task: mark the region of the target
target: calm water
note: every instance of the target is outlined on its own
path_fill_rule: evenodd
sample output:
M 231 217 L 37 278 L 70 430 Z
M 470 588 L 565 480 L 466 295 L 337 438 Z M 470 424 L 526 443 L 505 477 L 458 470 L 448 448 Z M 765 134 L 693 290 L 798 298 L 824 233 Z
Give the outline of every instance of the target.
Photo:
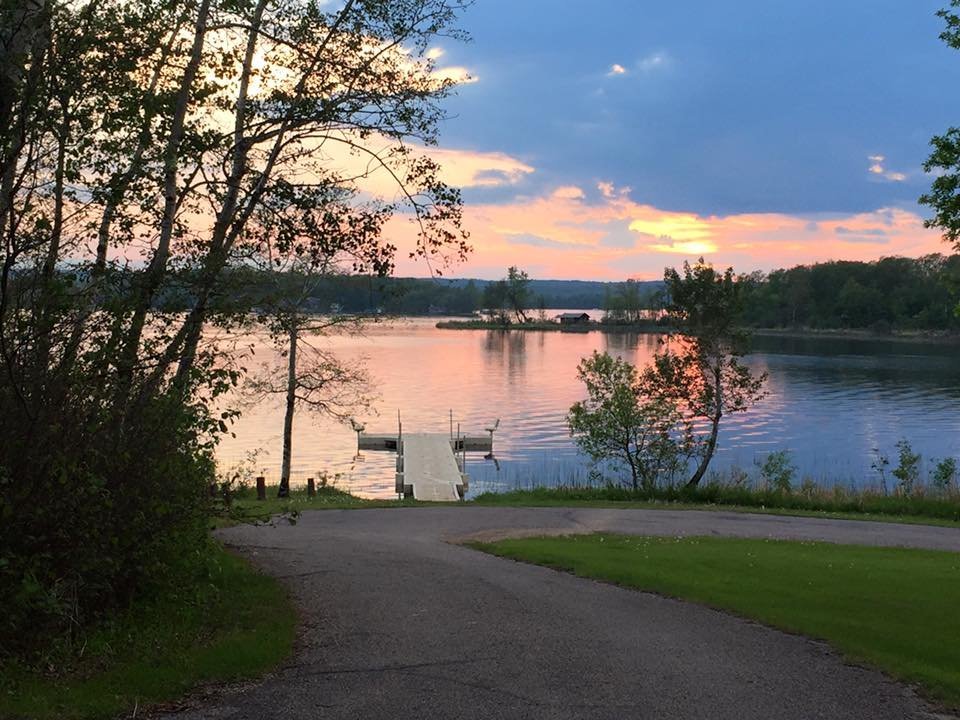
M 435 329 L 436 319 L 417 319 L 369 329 L 364 337 L 334 337 L 326 342 L 344 358 L 363 358 L 376 383 L 378 416 L 362 417 L 369 431 L 396 432 L 398 409 L 406 431 L 449 432 L 449 410 L 464 431 L 479 432 L 500 417 L 495 447 L 496 462 L 475 455 L 467 458 L 472 493 L 586 479 L 590 468 L 571 442 L 563 419 L 569 406 L 584 395 L 575 373 L 578 361 L 595 350 L 606 350 L 641 365 L 649 360 L 657 347 L 657 336 L 591 333 L 456 331 Z M 894 459 L 896 441 L 907 436 L 928 464 L 935 458 L 960 455 L 960 360 L 956 348 L 893 343 L 755 338 L 749 365 L 769 373 L 768 397 L 747 413 L 728 416 L 722 426 L 720 449 L 712 467 L 720 471 L 735 466 L 756 474 L 756 463 L 772 450 L 789 449 L 801 474 L 822 482 L 874 483 L 877 475 L 870 469 L 878 448 Z M 393 495 L 394 459 L 391 454 L 368 452 L 357 458 L 354 432 L 301 410 L 294 421 L 294 483 L 323 471 L 341 476 L 338 483 L 363 495 L 388 497 Z M 219 450 L 221 465 L 228 466 L 260 448 L 255 467 L 275 482 L 280 470 L 282 411 L 280 401 L 262 403 L 247 409 L 233 427 L 237 438 L 225 438 Z M 258 357 L 271 354 L 261 340 Z

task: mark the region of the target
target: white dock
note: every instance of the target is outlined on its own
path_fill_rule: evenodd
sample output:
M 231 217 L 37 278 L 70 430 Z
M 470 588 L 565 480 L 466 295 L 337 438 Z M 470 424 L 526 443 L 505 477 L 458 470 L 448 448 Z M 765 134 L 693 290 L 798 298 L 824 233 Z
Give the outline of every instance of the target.
M 371 434 L 360 432 L 358 436 L 358 450 L 384 451 L 399 451 L 399 434 Z M 479 452 L 490 453 L 493 449 L 493 442 L 492 435 L 465 435 L 448 440 L 451 446 L 455 451 Z M 448 437 L 445 435 L 437 435 L 441 437 Z
M 493 431 L 488 429 L 488 435 L 451 435 L 434 433 L 368 434 L 358 429 L 358 450 L 393 451 L 398 453 L 396 468 L 396 494 L 427 502 L 451 502 L 461 500 L 468 487 L 468 478 L 464 470 L 465 452 L 478 452 L 493 454 Z
M 403 488 L 404 494 L 411 495 L 417 500 L 429 502 L 454 502 L 462 499 L 467 482 L 461 471 L 460 465 L 455 457 L 449 436 L 441 434 L 417 434 L 404 434 L 402 439 L 399 457 L 397 486 Z

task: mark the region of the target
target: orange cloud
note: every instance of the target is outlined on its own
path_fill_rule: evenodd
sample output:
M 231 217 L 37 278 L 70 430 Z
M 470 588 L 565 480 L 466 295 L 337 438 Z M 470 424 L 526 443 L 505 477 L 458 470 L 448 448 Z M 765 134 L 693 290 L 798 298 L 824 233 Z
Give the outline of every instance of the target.
M 937 232 L 923 228 L 923 220 L 917 213 L 897 208 L 881 208 L 871 212 L 841 215 L 798 216 L 775 213 L 753 213 L 719 216 L 670 211 L 633 201 L 623 189 L 601 182 L 592 198 L 578 188 L 562 187 L 538 197 L 519 198 L 514 203 L 469 205 L 465 209 L 465 225 L 471 232 L 474 252 L 466 265 L 453 269 L 457 276 L 499 277 L 509 265 L 519 265 L 538 278 L 622 279 L 626 277 L 661 278 L 664 267 L 703 256 L 718 266 L 733 266 L 737 271 L 746 272 L 831 260 L 871 260 L 890 255 L 916 256 L 948 250 Z M 397 270 L 402 274 L 424 274 L 424 266 L 403 260 Z M 392 227 L 398 239 L 406 232 L 397 223 Z

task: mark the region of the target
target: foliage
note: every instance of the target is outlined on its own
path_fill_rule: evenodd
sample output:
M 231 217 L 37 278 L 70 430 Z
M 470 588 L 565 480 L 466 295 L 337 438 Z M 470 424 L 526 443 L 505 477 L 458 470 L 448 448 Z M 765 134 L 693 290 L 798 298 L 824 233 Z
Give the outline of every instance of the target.
M 481 298 L 482 313 L 487 317 L 488 321 L 503 326 L 509 325 L 511 321 L 508 305 L 508 295 L 509 289 L 505 280 L 499 280 L 485 285 Z
M 250 295 L 237 291 L 255 258 L 325 261 L 349 272 L 378 276 L 391 273 L 398 247 L 380 232 L 390 217 L 411 221 L 411 254 L 433 263 L 454 262 L 469 252 L 458 191 L 439 180 L 439 166 L 424 149 L 436 142 L 443 99 L 454 90 L 427 53 L 436 36 L 463 37 L 454 25 L 462 3 L 445 0 L 351 0 L 333 5 L 319 0 L 203 1 L 184 3 L 114 0 L 71 3 L 57 1 L 0 4 L 0 390 L 0 657 L 38 651 L 53 638 L 72 645 L 91 621 L 177 580 L 179 559 L 202 557 L 214 445 L 236 412 L 211 410 L 242 377 L 244 357 L 207 330 L 239 328 L 251 310 Z M 397 180 L 392 200 L 369 191 L 373 171 Z
M 958 467 L 956 460 L 953 458 L 944 458 L 936 463 L 931 479 L 933 486 L 941 492 L 948 492 L 954 487 L 957 481 Z
M 650 319 L 649 311 L 660 303 L 662 299 L 658 297 L 658 293 L 651 291 L 643 291 L 637 281 L 630 279 L 623 283 L 607 287 L 603 305 L 604 314 L 603 319 L 604 323 L 634 325 Z
M 172 700 L 199 684 L 231 682 L 263 675 L 290 654 L 297 624 L 296 611 L 279 582 L 254 570 L 245 561 L 215 546 L 192 574 L 185 576 L 183 584 L 169 587 L 149 600 L 138 600 L 111 620 L 87 629 L 85 636 L 85 651 L 80 658 L 67 655 L 47 659 L 56 669 L 55 674 L 14 665 L 6 668 L 0 683 L 0 716 L 42 719 L 131 717 L 154 703 Z
M 594 351 L 592 356 L 581 361 L 578 370 L 579 379 L 585 384 L 588 398 L 572 405 L 567 418 L 570 431 L 580 448 L 596 461 L 612 461 L 628 468 L 633 488 L 651 489 L 664 481 L 671 481 L 676 473 L 684 468 L 687 457 L 693 452 L 692 428 L 685 423 L 676 405 L 666 399 L 645 394 L 639 386 L 636 368 L 624 360 Z
M 892 472 L 893 476 L 899 481 L 897 488 L 899 494 L 911 494 L 920 477 L 922 456 L 913 451 L 911 443 L 905 438 L 897 442 L 896 446 L 898 451 L 898 465 Z
M 764 482 L 775 491 L 787 493 L 792 492 L 796 469 L 792 461 L 790 452 L 786 450 L 778 450 L 768 454 L 762 463 L 758 463 L 761 477 Z
M 874 262 L 848 261 L 826 262 L 741 276 L 744 324 L 750 327 L 832 329 L 861 329 L 884 333 L 892 331 L 960 330 L 960 320 L 953 313 L 960 299 L 960 255 L 947 256 L 934 254 L 918 258 L 886 257 Z
M 530 307 L 529 275 L 515 266 L 511 266 L 508 270 L 506 281 L 506 299 L 518 322 L 527 322 L 526 310 Z
M 483 314 L 487 317 L 488 321 L 503 326 L 508 326 L 514 320 L 518 323 L 526 323 L 528 319 L 527 312 L 531 305 L 530 279 L 526 272 L 514 266 L 510 266 L 505 278 L 488 283 L 484 287 L 480 300 Z
M 57 440 L 35 431 L 45 444 L 43 459 L 20 443 L 22 435 L 9 429 L 0 437 L 4 468 L 0 477 L 0 603 L 6 610 L 0 618 L 0 655 L 33 655 L 53 636 L 68 647 L 82 647 L 84 626 L 112 609 L 126 605 L 141 592 L 152 592 L 187 581 L 205 546 L 207 489 L 214 476 L 211 452 L 199 442 L 198 433 L 207 421 L 203 414 L 164 397 L 142 407 L 138 419 L 140 432 L 127 435 L 122 446 L 111 448 L 96 444 L 96 421 L 67 406 L 52 431 Z M 78 378 L 77 387 L 86 387 L 86 381 Z
M 666 309 L 675 332 L 655 355 L 654 362 L 643 371 L 640 383 L 645 394 L 672 403 L 683 412 L 685 422 L 691 425 L 697 421 L 705 421 L 707 430 L 698 445 L 700 459 L 688 483 L 695 487 L 704 477 L 717 446 L 720 422 L 725 414 L 745 411 L 763 396 L 766 374 L 755 374 L 739 360 L 746 351 L 747 334 L 740 329 L 741 286 L 730 269 L 720 274 L 702 260 L 693 266 L 685 262 L 682 275 L 674 269 L 667 269 L 665 275 L 668 297 Z
M 486 552 L 569 571 L 585 577 L 701 603 L 726 610 L 787 631 L 827 640 L 853 662 L 868 662 L 901 679 L 919 683 L 926 694 L 960 708 L 960 645 L 943 640 L 960 634 L 960 622 L 954 609 L 960 586 L 955 553 L 901 548 L 883 548 L 763 539 L 644 537 L 597 534 L 559 538 L 528 538 L 473 545 Z
M 934 217 L 925 222 L 925 226 L 938 228 L 943 231 L 944 239 L 960 252 L 960 128 L 950 127 L 946 132 L 931 139 L 932 152 L 924 163 L 923 168 L 926 173 L 933 175 L 930 191 L 919 198 L 920 203 L 930 206 L 934 212 Z M 955 49 L 960 49 L 960 17 L 955 11 L 960 5 L 959 0 L 951 0 L 950 9 L 942 9 L 936 14 L 945 21 L 946 26 L 940 37 L 947 45 Z

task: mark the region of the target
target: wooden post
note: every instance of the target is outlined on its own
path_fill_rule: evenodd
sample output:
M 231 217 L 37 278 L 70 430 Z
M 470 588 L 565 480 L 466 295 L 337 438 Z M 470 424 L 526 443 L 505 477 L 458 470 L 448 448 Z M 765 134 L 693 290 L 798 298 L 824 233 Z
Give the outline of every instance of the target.
M 266 494 L 265 479 L 263 476 L 259 476 L 256 479 L 257 499 L 263 502 L 266 498 Z
M 316 492 L 315 481 L 313 477 L 309 477 L 307 481 L 307 486 L 308 496 L 312 497 L 316 496 Z

